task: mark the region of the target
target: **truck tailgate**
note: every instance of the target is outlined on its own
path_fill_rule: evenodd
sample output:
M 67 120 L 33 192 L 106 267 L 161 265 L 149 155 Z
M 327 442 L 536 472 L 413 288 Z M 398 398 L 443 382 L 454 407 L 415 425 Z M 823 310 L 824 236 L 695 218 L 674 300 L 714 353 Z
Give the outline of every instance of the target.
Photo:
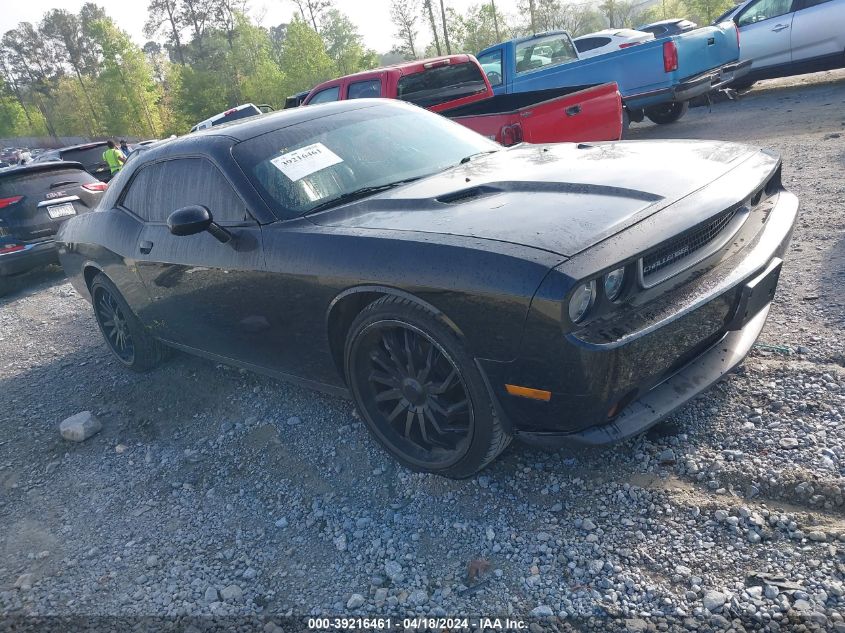
M 622 133 L 622 104 L 616 84 L 611 82 L 581 90 L 577 92 L 520 109 L 518 112 L 524 140 L 532 143 L 573 142 L 607 140 L 618 140 Z
M 686 79 L 735 61 L 739 60 L 739 46 L 737 38 L 736 27 L 733 22 L 725 22 L 715 26 L 708 26 L 693 30 L 673 37 L 678 51 L 678 69 L 677 73 L 680 79 Z
M 509 145 L 522 141 L 534 143 L 543 143 L 618 140 L 622 132 L 622 103 L 616 84 L 611 82 L 600 85 L 578 88 L 537 91 L 494 97 L 465 107 L 452 109 L 441 113 L 459 123 L 504 145 Z

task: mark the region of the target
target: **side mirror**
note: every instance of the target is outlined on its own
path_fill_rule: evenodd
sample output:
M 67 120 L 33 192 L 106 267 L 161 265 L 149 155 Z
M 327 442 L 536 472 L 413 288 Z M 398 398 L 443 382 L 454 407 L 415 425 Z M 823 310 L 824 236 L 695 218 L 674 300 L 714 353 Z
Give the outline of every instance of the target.
M 206 207 L 199 205 L 193 205 L 176 210 L 169 215 L 167 222 L 170 233 L 176 236 L 188 236 L 207 231 L 221 243 L 230 242 L 232 234 L 213 222 L 212 215 Z

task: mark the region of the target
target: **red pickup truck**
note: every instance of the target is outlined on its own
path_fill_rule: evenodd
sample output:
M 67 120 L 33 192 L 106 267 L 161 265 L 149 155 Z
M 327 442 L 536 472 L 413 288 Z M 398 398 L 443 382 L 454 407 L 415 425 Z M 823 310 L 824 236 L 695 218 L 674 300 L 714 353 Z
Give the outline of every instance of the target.
M 615 82 L 592 86 L 566 87 L 556 89 L 495 96 L 485 73 L 476 59 L 470 55 L 451 55 L 427 60 L 404 63 L 346 76 L 322 83 L 314 88 L 303 101 L 303 105 L 358 98 L 395 98 L 410 102 L 450 118 L 506 146 L 521 142 L 542 143 L 617 140 L 622 136 L 622 101 Z

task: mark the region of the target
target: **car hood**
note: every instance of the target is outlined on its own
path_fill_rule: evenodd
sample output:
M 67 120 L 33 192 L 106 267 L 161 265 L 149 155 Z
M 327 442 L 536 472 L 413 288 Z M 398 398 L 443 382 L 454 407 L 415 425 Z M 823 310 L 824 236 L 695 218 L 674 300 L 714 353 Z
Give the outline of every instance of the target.
M 760 150 L 733 143 L 702 141 L 636 141 L 620 142 L 520 146 L 475 158 L 467 163 L 413 183 L 308 217 L 318 225 L 363 229 L 408 231 L 488 239 L 522 245 L 566 256 L 573 255 L 609 237 L 714 181 Z

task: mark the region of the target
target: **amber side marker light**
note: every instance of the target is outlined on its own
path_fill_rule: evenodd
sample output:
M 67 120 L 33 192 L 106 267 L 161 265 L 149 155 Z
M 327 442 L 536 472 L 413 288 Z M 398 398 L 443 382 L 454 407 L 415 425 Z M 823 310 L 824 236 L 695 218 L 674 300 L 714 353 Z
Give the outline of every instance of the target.
M 550 401 L 552 395 L 550 391 L 541 390 L 508 384 L 505 384 L 506 390 L 510 395 L 523 397 L 535 400 L 546 401 L 546 402 Z

